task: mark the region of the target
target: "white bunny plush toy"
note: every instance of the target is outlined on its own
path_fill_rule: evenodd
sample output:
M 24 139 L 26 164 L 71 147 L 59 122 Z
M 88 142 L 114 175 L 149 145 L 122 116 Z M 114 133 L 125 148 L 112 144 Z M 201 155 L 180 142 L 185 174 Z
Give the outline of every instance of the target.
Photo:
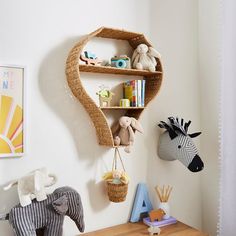
M 153 72 L 157 69 L 156 68 L 157 63 L 155 58 L 159 58 L 160 60 L 161 56 L 160 53 L 153 48 L 151 47 L 149 47 L 145 44 L 141 44 L 137 46 L 137 47 L 134 51 L 132 57 L 132 64 L 133 68 L 141 70 L 148 70 L 152 72 Z

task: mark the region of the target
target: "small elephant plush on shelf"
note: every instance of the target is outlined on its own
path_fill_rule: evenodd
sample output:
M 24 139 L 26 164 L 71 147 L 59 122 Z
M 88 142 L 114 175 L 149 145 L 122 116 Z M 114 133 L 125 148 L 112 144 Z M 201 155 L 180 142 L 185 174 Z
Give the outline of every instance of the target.
M 122 145 L 126 146 L 125 148 L 125 152 L 130 153 L 131 151 L 131 146 L 133 145 L 134 141 L 134 130 L 136 130 L 140 132 L 141 133 L 143 133 L 143 129 L 141 125 L 135 118 L 131 117 L 124 116 L 119 119 L 119 123 L 120 129 L 118 134 L 119 135 L 114 138 L 114 144 L 117 146 Z
M 155 58 L 159 58 L 159 60 L 161 56 L 160 53 L 153 48 L 151 47 L 149 47 L 145 44 L 141 44 L 137 46 L 137 47 L 134 51 L 133 55 L 132 56 L 132 64 L 133 68 L 141 70 L 148 70 L 152 72 L 153 72 L 157 69 L 156 68 L 157 63 Z
M 57 177 L 53 174 L 48 174 L 47 170 L 46 168 L 42 168 L 31 172 L 25 176 L 11 182 L 6 186 L 5 185 L 4 190 L 8 190 L 9 189 L 15 185 L 17 185 L 18 194 L 21 206 L 24 207 L 30 204 L 31 204 L 32 200 L 36 198 L 38 202 L 39 201 L 44 201 L 47 197 L 46 187 L 49 187 L 55 184 L 57 180 Z
M 44 236 L 62 236 L 63 232 L 63 227 L 64 217 L 68 216 L 74 221 L 80 232 L 84 232 L 84 222 L 83 209 L 81 200 L 80 195 L 77 191 L 69 187 L 62 187 L 57 189 L 51 194 L 49 194 L 47 199 L 40 202 L 33 200 L 32 204 L 25 207 L 18 205 L 12 208 L 9 214 L 4 217 L 0 218 L 2 220 L 8 219 L 10 224 L 12 227 L 16 236 L 36 236 L 36 230 L 44 228 Z

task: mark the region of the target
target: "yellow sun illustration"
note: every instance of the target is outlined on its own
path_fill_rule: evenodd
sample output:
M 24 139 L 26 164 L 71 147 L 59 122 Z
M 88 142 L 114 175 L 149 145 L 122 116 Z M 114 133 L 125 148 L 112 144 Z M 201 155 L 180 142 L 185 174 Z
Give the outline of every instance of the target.
M 13 98 L 8 96 L 1 96 L 0 99 L 0 155 L 5 154 L 23 153 L 23 112 L 22 108 L 18 105 L 14 104 Z

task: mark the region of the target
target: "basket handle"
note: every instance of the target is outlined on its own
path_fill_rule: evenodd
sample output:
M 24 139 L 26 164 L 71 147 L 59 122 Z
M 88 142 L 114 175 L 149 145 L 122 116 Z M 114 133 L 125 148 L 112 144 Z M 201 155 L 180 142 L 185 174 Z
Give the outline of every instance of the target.
M 125 169 L 124 164 L 123 162 L 118 148 L 116 146 L 115 151 L 112 167 L 112 171 L 117 170 L 117 165 L 118 157 L 120 161 L 123 169 L 125 173 Z

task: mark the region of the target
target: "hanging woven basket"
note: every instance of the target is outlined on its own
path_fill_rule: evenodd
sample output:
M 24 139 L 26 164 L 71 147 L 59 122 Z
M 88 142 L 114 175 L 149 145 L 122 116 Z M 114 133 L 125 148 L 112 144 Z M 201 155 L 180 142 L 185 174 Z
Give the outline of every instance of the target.
M 112 181 L 107 181 L 107 191 L 109 199 L 112 202 L 119 203 L 117 202 L 122 202 L 126 200 L 126 196 L 128 191 L 128 181 L 119 183 L 115 183 Z M 124 174 L 125 172 L 125 170 L 124 165 L 119 152 L 118 148 L 115 148 L 115 153 L 113 161 L 112 170 L 112 172 L 117 171 L 117 162 L 119 158 L 122 168 Z
M 128 191 L 128 184 L 120 183 L 122 184 L 115 184 L 107 182 L 107 188 L 109 200 L 112 202 L 119 203 L 117 202 L 122 202 L 126 200 L 126 196 Z

